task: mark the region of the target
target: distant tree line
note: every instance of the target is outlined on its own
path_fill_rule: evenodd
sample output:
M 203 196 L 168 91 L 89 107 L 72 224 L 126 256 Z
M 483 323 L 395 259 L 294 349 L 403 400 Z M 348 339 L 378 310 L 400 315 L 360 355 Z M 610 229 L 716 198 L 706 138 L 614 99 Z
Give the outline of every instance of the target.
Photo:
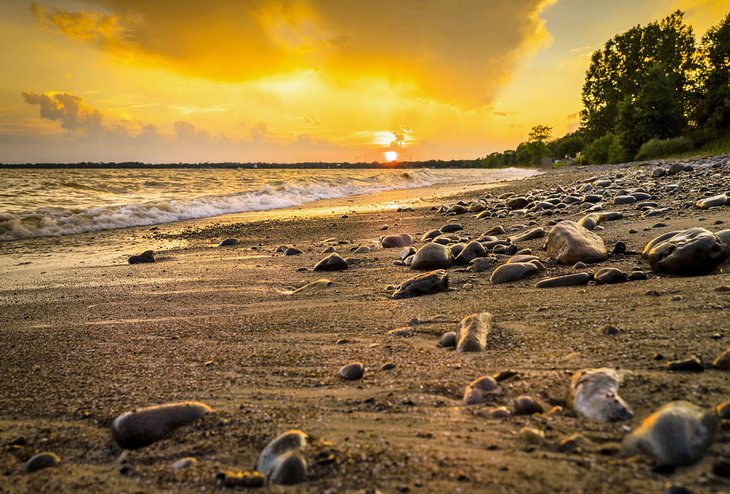
M 649 158 L 696 149 L 712 141 L 727 140 L 730 133 L 730 13 L 697 42 L 691 26 L 685 23 L 683 11 L 677 11 L 660 21 L 633 28 L 608 40 L 602 48 L 593 53 L 582 90 L 583 107 L 580 113 L 580 129 L 550 142 L 550 127 L 534 126 L 528 139 L 513 150 L 488 155 L 482 159 L 482 166 L 489 167 L 542 164 L 546 159 L 561 159 L 581 154 L 579 160 L 588 163 L 613 163 Z

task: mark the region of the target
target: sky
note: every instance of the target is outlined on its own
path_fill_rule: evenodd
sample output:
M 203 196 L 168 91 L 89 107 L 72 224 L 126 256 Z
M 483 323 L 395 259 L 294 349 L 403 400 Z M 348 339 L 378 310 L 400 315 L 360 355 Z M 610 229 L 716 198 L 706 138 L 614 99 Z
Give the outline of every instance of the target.
M 680 8 L 698 37 L 730 11 L 730 0 L 220 0 L 211 3 L 191 0 L 2 0 L 0 8 L 0 163 L 105 161 L 182 162 L 270 162 L 471 159 L 517 146 L 535 124 L 550 125 L 555 138 L 578 128 L 582 81 L 592 53 L 611 37 L 638 24 L 653 22 Z

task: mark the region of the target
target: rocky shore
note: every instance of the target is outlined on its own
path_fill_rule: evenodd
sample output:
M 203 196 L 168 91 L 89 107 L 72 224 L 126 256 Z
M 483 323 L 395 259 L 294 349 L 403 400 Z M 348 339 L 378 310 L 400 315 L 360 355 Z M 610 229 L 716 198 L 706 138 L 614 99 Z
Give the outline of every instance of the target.
M 221 492 L 251 490 L 278 492 L 552 492 L 723 493 L 730 488 L 730 156 L 683 161 L 631 164 L 556 172 L 414 207 L 319 216 L 305 220 L 281 218 L 138 229 L 139 239 L 184 240 L 187 248 L 138 252 L 126 262 L 37 272 L 0 283 L 0 372 L 3 376 L 0 394 L 0 492 Z

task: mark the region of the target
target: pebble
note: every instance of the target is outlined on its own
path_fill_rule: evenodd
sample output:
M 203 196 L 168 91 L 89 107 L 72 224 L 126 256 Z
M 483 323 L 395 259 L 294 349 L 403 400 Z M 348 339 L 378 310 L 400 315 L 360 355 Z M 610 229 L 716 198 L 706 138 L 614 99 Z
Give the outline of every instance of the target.
M 627 420 L 634 416 L 630 407 L 618 393 L 618 389 L 622 381 L 621 375 L 613 369 L 604 368 L 586 369 L 576 372 L 571 379 L 570 390 L 574 408 L 580 415 L 591 420 L 602 422 L 613 422 Z
M 480 272 L 484 272 L 492 268 L 498 261 L 496 257 L 492 256 L 483 257 L 477 258 L 471 261 L 468 268 L 468 271 L 476 273 Z
M 694 494 L 693 491 L 678 483 L 674 482 L 666 482 L 664 488 L 665 486 L 664 494 Z
M 653 271 L 660 273 L 668 273 L 687 276 L 691 276 L 708 274 L 728 256 L 730 248 L 713 233 L 701 227 L 696 227 L 688 230 L 668 232 L 650 241 L 644 248 L 642 254 L 648 261 Z
M 396 364 L 391 362 L 390 362 L 383 364 L 379 369 L 379 371 L 388 371 L 392 370 L 396 368 Z
M 421 274 L 407 280 L 396 289 L 391 297 L 394 299 L 401 299 L 437 293 L 448 289 L 448 273 L 444 270 L 436 270 L 428 273 Z
M 545 237 L 546 233 L 544 229 L 540 227 L 537 227 L 524 232 L 521 234 L 510 238 L 512 243 L 518 243 L 525 242 L 530 240 L 537 239 Z
M 704 198 L 696 202 L 696 207 L 703 209 L 707 209 L 709 208 L 730 205 L 730 197 L 726 194 L 721 194 L 715 196 Z
M 557 287 L 580 286 L 587 285 L 592 278 L 590 274 L 586 273 L 575 273 L 541 280 L 534 286 L 537 288 L 550 288 Z
M 348 264 L 340 255 L 336 253 L 332 253 L 317 263 L 314 267 L 314 271 L 334 271 L 345 270 L 348 268 Z
M 594 273 L 594 278 L 597 285 L 610 284 L 622 283 L 628 281 L 628 276 L 622 271 L 616 268 L 603 268 Z
M 389 235 L 382 237 L 380 241 L 383 248 L 399 248 L 406 247 L 412 244 L 413 242 L 411 235 L 403 233 L 405 234 L 399 234 Z
M 216 474 L 216 484 L 221 487 L 241 487 L 246 488 L 261 487 L 266 484 L 266 476 L 260 472 L 256 471 L 239 471 L 227 470 Z
M 255 469 L 268 477 L 273 483 L 287 485 L 297 484 L 305 480 L 307 473 L 307 462 L 299 453 L 309 445 L 309 436 L 301 430 L 290 430 L 280 435 L 269 443 L 260 454 Z
M 553 227 L 547 237 L 546 246 L 548 255 L 563 264 L 573 264 L 577 262 L 592 263 L 604 261 L 608 258 L 608 252 L 601 237 L 572 221 L 567 220 L 559 223 Z
M 723 420 L 730 420 L 730 401 L 722 402 L 715 407 L 715 411 L 718 417 Z
M 452 331 L 444 333 L 441 337 L 439 341 L 439 346 L 445 348 L 455 348 L 457 339 L 456 338 L 456 332 Z
M 111 428 L 113 437 L 119 446 L 125 449 L 136 449 L 144 447 L 167 437 L 177 429 L 198 420 L 208 413 L 214 411 L 208 405 L 198 402 L 177 402 L 147 407 L 122 414 L 113 421 Z
M 411 268 L 415 270 L 424 270 L 448 268 L 452 266 L 454 259 L 451 251 L 447 246 L 432 242 L 426 244 L 417 251 L 413 258 Z
M 60 464 L 62 460 L 58 455 L 52 452 L 44 452 L 35 455 L 26 462 L 23 468 L 25 472 L 30 473 L 47 468 L 56 466 Z
M 518 436 L 520 439 L 530 444 L 542 444 L 545 439 L 545 433 L 540 429 L 532 427 L 524 427 L 519 430 Z
M 544 409 L 542 405 L 530 396 L 523 395 L 516 398 L 513 403 L 513 415 L 526 415 L 539 414 L 544 412 Z
M 653 413 L 648 417 L 624 439 L 623 450 L 629 454 L 642 454 L 646 455 L 659 465 L 678 466 L 688 466 L 696 463 L 704 457 L 714 438 L 714 433 L 718 421 L 715 415 L 691 403 L 684 401 L 675 401 L 666 404 Z
M 493 393 L 499 390 L 499 386 L 493 378 L 489 376 L 482 376 L 469 383 L 465 389 L 463 400 L 466 405 L 472 405 L 484 402 L 490 393 Z
M 722 370 L 730 370 L 730 348 L 728 348 L 719 355 L 715 359 L 712 364 L 715 369 Z
M 539 269 L 536 265 L 528 262 L 529 263 L 510 263 L 504 264 L 495 269 L 490 278 L 490 282 L 493 284 L 499 284 L 521 280 L 537 273 Z
M 128 263 L 130 264 L 147 263 L 151 263 L 156 262 L 156 256 L 154 251 L 149 250 L 137 255 L 133 255 L 128 258 Z
M 447 233 L 451 233 L 463 230 L 464 229 L 462 225 L 458 223 L 447 223 L 447 224 L 442 227 L 441 226 L 440 232 L 443 234 Z
M 646 273 L 645 272 L 640 270 L 636 270 L 631 272 L 628 277 L 629 281 L 636 281 L 645 280 L 648 278 Z
M 221 247 L 228 246 L 233 246 L 239 244 L 239 240 L 235 238 L 228 238 L 217 244 Z
M 704 372 L 704 367 L 700 359 L 696 356 L 692 356 L 682 360 L 671 361 L 666 364 L 666 369 L 670 371 L 693 372 Z
M 458 265 L 466 265 L 475 259 L 483 257 L 487 255 L 486 249 L 482 245 L 482 244 L 476 241 L 472 241 L 467 244 L 455 258 L 454 263 Z
M 492 315 L 488 312 L 482 312 L 467 316 L 461 320 L 459 329 L 456 332 L 456 349 L 460 352 L 481 352 L 486 348 L 488 335 L 491 328 L 491 323 Z
M 178 470 L 186 469 L 192 466 L 197 463 L 198 463 L 198 459 L 193 457 L 186 457 L 178 460 L 172 463 L 171 466 L 173 469 Z
M 617 327 L 612 325 L 608 325 L 604 327 L 603 327 L 601 331 L 601 334 L 605 336 L 614 336 L 619 334 L 621 330 Z
M 348 380 L 358 380 L 362 378 L 364 374 L 365 368 L 363 364 L 359 362 L 354 362 L 356 363 L 351 363 L 344 366 L 339 369 L 338 373 L 343 379 Z

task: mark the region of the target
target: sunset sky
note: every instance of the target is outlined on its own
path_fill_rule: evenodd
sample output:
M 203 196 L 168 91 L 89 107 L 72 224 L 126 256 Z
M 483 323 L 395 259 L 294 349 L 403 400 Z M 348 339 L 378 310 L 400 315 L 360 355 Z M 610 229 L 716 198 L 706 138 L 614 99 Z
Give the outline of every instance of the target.
M 386 151 L 395 151 L 401 160 L 473 158 L 516 146 L 536 123 L 551 125 L 556 137 L 577 128 L 581 86 L 591 53 L 612 36 L 633 26 L 660 19 L 679 7 L 699 35 L 730 11 L 730 0 L 352 0 L 221 0 L 214 2 L 183 0 L 40 0 L 34 3 L 17 0 L 0 3 L 0 162 L 141 161 L 150 162 L 295 161 L 384 161 Z

